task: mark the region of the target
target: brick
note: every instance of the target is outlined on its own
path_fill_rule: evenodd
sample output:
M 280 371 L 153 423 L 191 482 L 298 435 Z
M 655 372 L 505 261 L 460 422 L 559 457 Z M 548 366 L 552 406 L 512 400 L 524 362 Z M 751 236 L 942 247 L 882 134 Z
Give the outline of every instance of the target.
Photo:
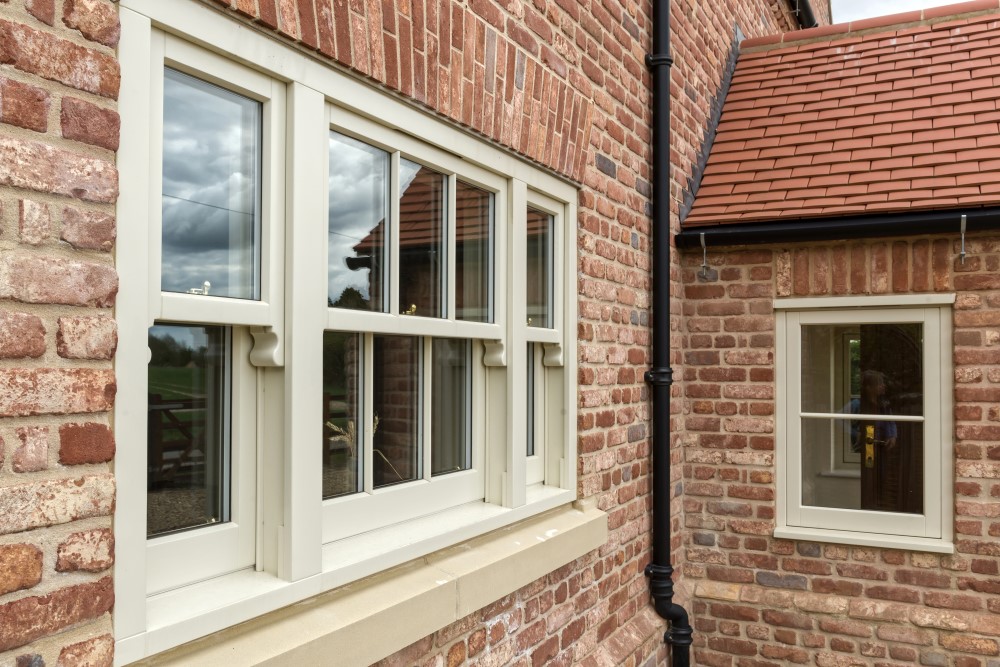
M 9 299 L 26 303 L 58 304 L 84 306 L 109 307 L 113 305 L 118 288 L 118 277 L 113 267 L 97 263 L 51 257 L 42 257 L 8 254 L 0 257 L 0 299 Z
M 0 651 L 7 651 L 21 646 L 80 622 L 95 619 L 110 611 L 114 601 L 113 583 L 111 577 L 106 577 L 97 582 L 67 587 L 45 596 L 22 598 L 0 606 L 0 627 L 4 627 L 4 631 L 0 636 Z
M 19 70 L 61 83 L 76 89 L 115 99 L 118 95 L 120 83 L 120 72 L 114 56 L 83 47 L 70 41 L 6 20 L 0 20 L 0 63 L 9 64 Z
M 61 479 L 6 486 L 0 489 L 0 534 L 7 534 L 45 526 L 60 524 L 94 516 L 106 516 L 111 513 L 114 503 L 114 480 L 110 474 L 86 476 L 74 479 Z
M 965 653 L 972 653 L 995 656 L 1000 654 L 1000 645 L 997 641 L 992 639 L 961 634 L 946 633 L 941 635 L 940 639 L 940 643 L 943 648 Z
M 50 26 L 54 26 L 55 16 L 55 0 L 25 0 L 25 7 L 34 17 Z
M 37 546 L 29 544 L 9 544 L 0 546 L 0 561 L 3 565 L 0 569 L 0 595 L 20 590 L 28 589 L 38 584 L 42 579 L 43 553 Z
M 95 250 L 108 251 L 113 248 L 116 236 L 116 223 L 114 215 L 90 211 L 82 211 L 74 208 L 66 207 L 63 211 L 63 224 L 61 238 L 77 248 Z
M 109 633 L 100 636 L 70 645 L 63 648 L 59 655 L 57 667 L 112 667 L 114 654 L 114 639 Z
M 109 370 L 85 369 L 0 369 L 0 414 L 7 416 L 24 416 L 42 414 L 63 414 L 105 412 L 112 408 L 116 387 L 114 373 Z
M 905 626 L 889 625 L 880 625 L 877 629 L 877 634 L 879 638 L 887 641 L 899 642 L 916 645 L 929 646 L 933 644 L 933 635 L 927 631 Z
M 77 30 L 86 38 L 112 48 L 117 46 L 120 36 L 120 24 L 117 11 L 113 5 L 105 0 L 65 0 L 63 7 L 63 22 L 67 27 Z
M 102 424 L 96 423 L 84 423 L 78 424 L 73 423 L 62 425 L 59 430 L 60 443 L 59 462 L 64 465 L 75 465 L 93 463 L 101 463 L 109 461 L 114 457 L 115 449 L 115 443 L 113 434 L 110 428 Z
M 808 586 L 808 579 L 800 575 L 782 575 L 775 573 L 765 571 L 761 571 L 756 573 L 756 580 L 759 585 L 773 587 L 791 589 L 806 590 Z
M 9 79 L 0 76 L 0 122 L 43 133 L 47 131 L 50 96 L 48 92 L 34 86 Z
M 57 340 L 57 352 L 62 358 L 75 359 L 106 360 L 113 359 L 117 345 L 117 330 L 115 320 L 109 317 L 97 316 L 85 316 L 81 317 L 60 317 L 58 321 Z
M 97 202 L 114 203 L 118 195 L 118 175 L 114 165 L 107 161 L 78 154 L 42 143 L 9 137 L 0 137 L 0 184 Z
M 11 458 L 12 470 L 17 473 L 42 471 L 48 467 L 48 439 L 49 431 L 48 427 L 20 427 L 16 429 L 16 434 L 21 444 L 13 452 Z
M 51 215 L 47 204 L 22 199 L 19 203 L 19 233 L 21 242 L 31 245 L 39 245 L 50 237 Z
M 44 354 L 46 349 L 45 337 L 46 333 L 43 323 L 38 316 L 25 313 L 6 311 L 0 311 L 0 359 L 38 358 Z
M 61 132 L 64 138 L 89 144 L 113 151 L 118 151 L 120 132 L 120 117 L 116 111 L 103 108 L 85 101 L 67 96 L 62 99 L 60 111 Z
M 114 562 L 114 538 L 110 529 L 98 529 L 88 531 L 73 533 L 58 546 L 56 570 L 60 572 L 84 571 L 91 572 L 100 572 L 112 566 Z

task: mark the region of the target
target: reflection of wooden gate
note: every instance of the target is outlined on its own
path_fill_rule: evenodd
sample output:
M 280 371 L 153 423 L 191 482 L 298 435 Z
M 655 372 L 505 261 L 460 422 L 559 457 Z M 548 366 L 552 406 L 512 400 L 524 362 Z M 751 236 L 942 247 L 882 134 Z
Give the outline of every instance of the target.
M 148 400 L 148 458 L 147 465 L 150 485 L 167 482 L 176 482 L 179 473 L 202 467 L 204 462 L 205 399 L 165 399 L 159 394 L 150 394 Z

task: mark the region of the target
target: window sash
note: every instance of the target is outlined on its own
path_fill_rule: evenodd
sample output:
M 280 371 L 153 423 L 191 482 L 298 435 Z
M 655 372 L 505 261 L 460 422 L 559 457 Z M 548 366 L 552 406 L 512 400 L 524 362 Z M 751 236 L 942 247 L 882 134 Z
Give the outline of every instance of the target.
M 283 235 L 278 230 L 283 219 L 284 202 L 278 186 L 284 183 L 284 90 L 282 85 L 271 78 L 167 34 L 156 32 L 152 41 L 150 116 L 150 159 L 148 265 L 149 320 L 229 325 L 268 326 L 280 333 L 283 300 L 282 273 L 284 248 Z M 259 266 L 253 269 L 259 276 L 259 287 L 254 300 L 177 293 L 161 291 L 163 221 L 162 217 L 163 119 L 165 68 L 169 68 L 262 104 L 259 188 Z
M 484 498 L 485 490 L 486 393 L 482 346 L 472 341 L 469 358 L 471 391 L 468 398 L 467 417 L 471 422 L 471 438 L 470 465 L 468 469 L 435 476 L 432 470 L 432 384 L 431 361 L 433 342 L 431 337 L 421 337 L 421 360 L 419 378 L 421 415 L 419 440 L 421 468 L 419 477 L 414 480 L 376 487 L 372 475 L 372 462 L 374 457 L 373 434 L 370 428 L 362 429 L 360 449 L 363 453 L 364 482 L 359 493 L 328 498 L 323 501 L 323 543 L 329 542 L 433 513 L 455 506 Z M 362 421 L 366 424 L 374 424 L 374 334 L 368 333 L 362 335 L 364 342 Z
M 255 561 L 256 521 L 257 372 L 248 362 L 251 344 L 246 329 L 237 328 L 232 331 L 229 363 L 232 375 L 229 392 L 230 432 L 229 519 L 225 522 L 147 538 L 146 565 L 147 593 L 151 595 L 222 574 L 253 566 Z

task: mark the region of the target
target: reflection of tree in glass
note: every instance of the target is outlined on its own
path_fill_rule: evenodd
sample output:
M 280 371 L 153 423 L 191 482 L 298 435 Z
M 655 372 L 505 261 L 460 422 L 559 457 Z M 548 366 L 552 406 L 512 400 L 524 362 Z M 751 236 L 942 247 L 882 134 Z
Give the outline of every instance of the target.
M 347 287 L 342 292 L 336 301 L 334 301 L 328 297 L 328 306 L 332 307 L 369 310 L 369 300 L 365 298 L 360 290 L 354 287 Z

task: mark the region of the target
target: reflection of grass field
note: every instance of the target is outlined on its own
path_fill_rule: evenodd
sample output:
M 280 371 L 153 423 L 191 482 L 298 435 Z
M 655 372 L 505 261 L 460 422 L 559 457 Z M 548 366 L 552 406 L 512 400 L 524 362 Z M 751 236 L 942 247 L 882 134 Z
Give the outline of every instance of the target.
M 199 368 L 155 367 L 150 366 L 149 371 L 149 394 L 159 394 L 165 399 L 202 398 L 206 396 L 204 390 L 205 384 L 204 370 Z

